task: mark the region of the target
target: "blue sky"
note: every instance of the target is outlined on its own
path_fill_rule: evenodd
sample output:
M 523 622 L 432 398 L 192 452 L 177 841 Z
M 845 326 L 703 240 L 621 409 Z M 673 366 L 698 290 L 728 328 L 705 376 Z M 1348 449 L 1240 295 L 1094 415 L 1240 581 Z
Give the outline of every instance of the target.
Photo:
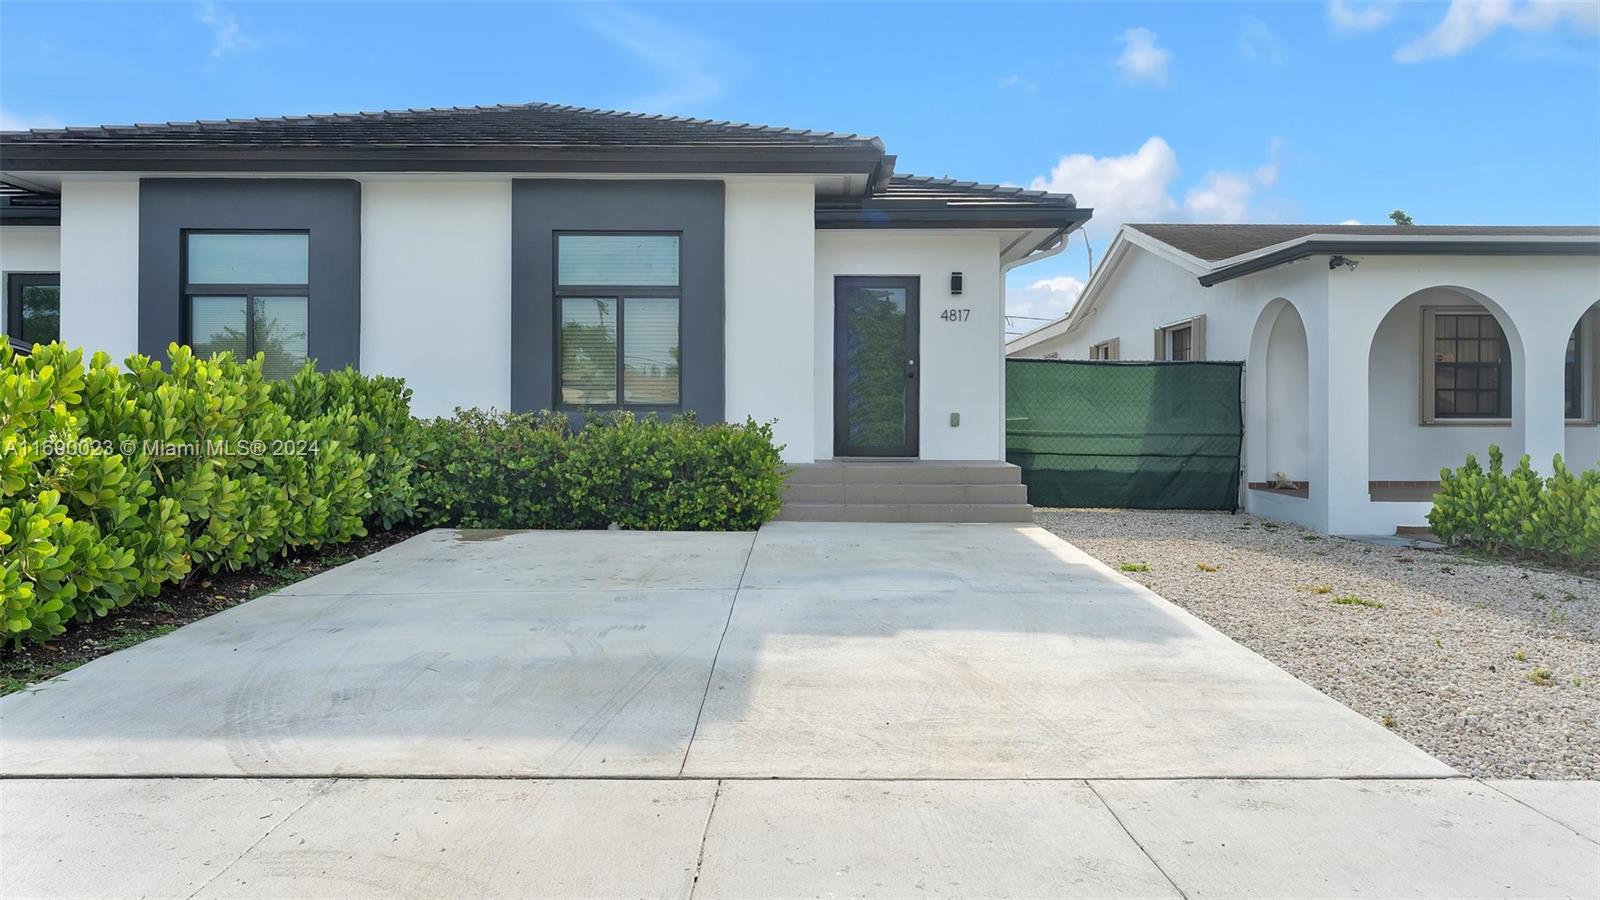
M 540 100 L 877 134 L 899 158 L 899 171 L 1065 189 L 1098 211 L 1088 236 L 1101 252 L 1120 220 L 1384 222 L 1390 208 L 1404 207 L 1421 223 L 1600 223 L 1600 3 L 1551 0 L 1455 2 L 972 4 L 718 4 L 128 3 L 89 5 L 0 1 L 0 120 L 5 128 L 219 118 Z M 1066 309 L 1087 274 L 1081 243 L 1066 255 L 1013 272 L 1008 301 L 1019 328 Z

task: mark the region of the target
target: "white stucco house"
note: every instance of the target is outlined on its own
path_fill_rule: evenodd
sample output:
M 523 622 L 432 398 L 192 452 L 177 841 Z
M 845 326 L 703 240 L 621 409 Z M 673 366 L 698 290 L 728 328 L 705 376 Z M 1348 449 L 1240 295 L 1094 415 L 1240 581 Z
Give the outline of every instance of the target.
M 162 357 L 169 342 L 267 355 L 268 375 L 282 375 L 306 360 L 406 377 L 419 416 L 447 414 L 455 407 L 693 412 L 703 420 L 773 420 L 787 460 L 813 468 L 790 497 L 793 514 L 863 518 L 1020 518 L 1029 513 L 1014 468 L 1003 465 L 1003 283 L 1005 270 L 1057 252 L 1091 213 L 1066 195 L 899 174 L 881 139 L 853 135 L 534 104 L 44 130 L 0 133 L 0 268 L 8 285 L 5 330 L 25 341 L 58 339 L 120 358 L 136 352 Z M 839 460 L 864 458 L 902 463 L 849 477 Z M 944 493 L 904 486 L 943 481 Z
M 1544 472 L 1557 452 L 1575 469 L 1594 467 L 1600 458 L 1600 227 L 1564 227 L 1136 224 L 1122 226 L 1070 314 L 1008 342 L 1012 358 L 1245 361 L 1244 505 L 1248 510 L 1336 534 L 1384 534 L 1424 525 L 1440 470 L 1497 443 L 1512 460 L 1525 451 Z M 1273 488 L 1278 472 L 1296 484 L 1292 489 Z

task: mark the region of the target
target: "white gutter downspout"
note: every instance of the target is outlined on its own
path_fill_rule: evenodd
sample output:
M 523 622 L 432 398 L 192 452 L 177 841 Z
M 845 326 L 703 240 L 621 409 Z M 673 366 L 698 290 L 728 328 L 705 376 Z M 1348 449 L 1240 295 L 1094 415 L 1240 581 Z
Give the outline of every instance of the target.
M 998 408 L 1002 414 L 998 419 L 1000 456 L 1003 462 L 1005 453 L 1005 433 L 1006 429 L 1005 406 L 1005 314 L 1006 283 L 1009 272 L 1013 269 L 1023 265 L 1052 257 L 1061 253 L 1069 243 L 1071 235 L 1075 229 L 1070 228 L 1063 232 L 1060 240 L 1053 246 L 1043 251 L 1035 252 L 1013 261 L 1001 264 L 999 280 L 999 294 L 1002 304 L 1002 313 L 999 319 L 1000 330 L 999 339 L 1002 369 L 998 389 Z

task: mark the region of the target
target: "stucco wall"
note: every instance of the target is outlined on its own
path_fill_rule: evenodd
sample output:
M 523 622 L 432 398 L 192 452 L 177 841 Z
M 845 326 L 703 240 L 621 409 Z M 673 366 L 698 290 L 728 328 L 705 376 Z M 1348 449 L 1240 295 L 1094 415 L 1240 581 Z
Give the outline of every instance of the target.
M 61 195 L 60 261 L 62 282 L 61 330 L 63 343 L 82 346 L 89 352 L 104 351 L 118 362 L 137 351 L 139 302 L 139 205 L 140 187 L 137 181 L 70 181 L 63 181 Z
M 1156 327 L 1210 311 L 1210 295 L 1198 285 L 1194 275 L 1137 247 L 1130 247 L 1127 255 L 1104 286 L 1098 302 L 1073 332 L 1032 345 L 1019 355 L 1030 358 L 1043 358 L 1054 351 L 1059 359 L 1089 359 L 1089 347 L 1115 338 L 1119 340 L 1120 360 L 1150 360 L 1154 353 L 1153 331 Z M 1213 341 L 1211 322 L 1207 319 L 1207 359 L 1237 358 L 1219 356 L 1209 350 Z
M 361 212 L 361 369 L 370 373 L 403 376 L 414 392 L 412 408 L 417 416 L 448 415 L 455 406 L 510 408 L 511 337 L 511 182 L 503 180 L 491 182 L 370 181 L 363 184 Z
M 15 273 L 51 273 L 60 271 L 60 228 L 53 226 L 0 226 L 0 284 L 4 283 L 4 276 Z M 0 333 L 6 333 L 10 323 L 6 318 L 9 313 L 9 302 L 0 303 Z
M 1285 306 L 1273 321 L 1266 350 L 1265 394 L 1266 402 L 1265 466 L 1260 481 L 1271 481 L 1274 474 L 1281 471 L 1294 481 L 1310 480 L 1309 384 L 1307 336 L 1301 319 L 1293 306 Z
M 731 422 L 751 417 L 759 421 L 774 420 L 775 439 L 783 445 L 785 461 L 810 462 L 817 458 L 814 395 L 816 376 L 814 293 L 815 263 L 814 186 L 809 182 L 790 184 L 729 183 L 726 192 L 726 307 L 725 311 L 726 415 Z
M 843 275 L 919 276 L 920 280 L 920 457 L 927 459 L 1003 459 L 1003 305 L 999 261 L 1000 239 L 992 233 L 955 231 L 819 231 L 816 240 L 815 313 L 814 321 L 816 422 L 815 454 L 821 459 L 833 455 L 833 278 Z M 953 307 L 972 310 L 965 322 L 952 323 L 939 318 L 942 310 Z M 964 274 L 964 293 L 957 298 L 949 294 L 949 275 L 957 270 Z M 950 413 L 960 413 L 960 427 L 950 426 Z
M 1424 307 L 1477 307 L 1472 298 L 1446 289 L 1429 289 L 1402 302 L 1386 315 L 1373 339 L 1370 358 L 1369 407 L 1369 479 L 1383 481 L 1436 480 L 1442 466 L 1459 466 L 1469 451 L 1483 461 L 1490 442 L 1509 449 L 1516 439 L 1511 424 L 1422 424 L 1421 384 L 1423 352 L 1421 330 Z

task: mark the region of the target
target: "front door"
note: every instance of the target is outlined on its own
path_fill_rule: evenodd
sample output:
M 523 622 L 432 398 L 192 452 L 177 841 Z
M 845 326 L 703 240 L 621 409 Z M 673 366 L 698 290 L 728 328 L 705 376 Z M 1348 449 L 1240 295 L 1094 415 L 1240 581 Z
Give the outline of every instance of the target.
M 840 277 L 835 278 L 834 449 L 835 456 L 917 457 L 919 451 L 918 434 L 918 294 L 919 280 L 915 277 Z

